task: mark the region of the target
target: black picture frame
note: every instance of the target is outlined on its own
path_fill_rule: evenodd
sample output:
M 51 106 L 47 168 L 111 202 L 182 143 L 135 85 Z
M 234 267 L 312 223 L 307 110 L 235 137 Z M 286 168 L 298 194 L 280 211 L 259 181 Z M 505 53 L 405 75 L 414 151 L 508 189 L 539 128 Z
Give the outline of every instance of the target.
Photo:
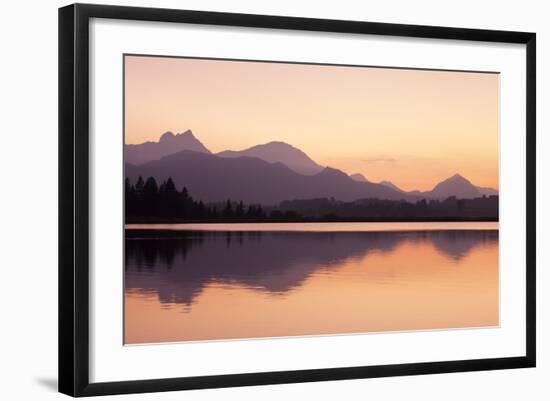
M 536 37 L 534 33 L 424 26 L 243 14 L 80 4 L 59 8 L 59 391 L 72 396 L 83 396 L 196 389 L 380 377 L 534 367 L 536 362 L 535 267 L 535 203 Z M 89 376 L 89 178 L 89 100 L 88 62 L 89 58 L 89 22 L 91 18 L 151 21 L 247 27 L 395 36 L 525 44 L 526 48 L 526 181 L 527 185 L 526 246 L 526 352 L 524 356 L 513 357 L 388 365 L 253 373 L 113 382 L 90 383 Z

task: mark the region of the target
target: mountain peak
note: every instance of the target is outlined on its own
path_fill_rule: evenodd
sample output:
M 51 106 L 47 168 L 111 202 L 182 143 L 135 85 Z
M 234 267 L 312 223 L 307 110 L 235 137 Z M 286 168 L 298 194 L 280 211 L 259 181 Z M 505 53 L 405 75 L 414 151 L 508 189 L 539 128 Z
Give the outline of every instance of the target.
M 439 183 L 438 185 L 445 183 L 450 184 L 456 185 L 473 186 L 473 184 L 467 179 L 458 173 L 457 173 Z
M 164 142 L 168 142 L 172 141 L 176 139 L 180 139 L 184 140 L 185 139 L 198 141 L 191 130 L 187 130 L 181 133 L 174 134 L 172 131 L 168 131 L 161 135 L 159 139 L 159 143 Z
M 477 187 L 476 187 L 468 180 L 459 174 L 458 173 L 444 180 L 436 185 L 431 192 L 435 197 L 444 198 L 450 196 L 455 196 L 459 198 L 472 198 L 479 197 L 480 193 Z
M 448 178 L 448 180 L 459 180 L 468 181 L 467 179 L 458 173 L 455 173 L 454 175 Z
M 162 134 L 157 142 L 151 141 L 138 144 L 125 145 L 125 161 L 132 164 L 141 164 L 152 160 L 156 160 L 168 155 L 184 150 L 189 150 L 209 154 L 211 153 L 193 134 L 191 130 L 187 130 L 184 132 L 175 134 L 171 131 L 167 131 Z
M 267 143 L 266 143 L 262 145 L 257 145 L 260 146 L 269 146 L 269 145 L 273 146 L 277 146 L 294 148 L 293 146 L 285 142 L 281 141 L 272 141 Z
M 271 141 L 266 143 L 257 145 L 247 149 L 246 151 L 256 150 L 259 151 L 264 151 L 283 152 L 283 154 L 294 155 L 302 155 L 306 157 L 308 156 L 304 152 L 297 148 L 292 145 L 282 141 Z
M 272 141 L 267 143 L 258 145 L 239 151 L 224 151 L 217 154 L 218 156 L 227 158 L 250 157 L 254 157 L 272 163 L 282 163 L 295 172 L 305 175 L 314 175 L 323 170 L 323 167 L 314 162 L 309 156 L 299 149 L 287 143 L 280 141 Z
M 170 131 L 168 131 L 161 135 L 159 142 L 165 142 L 170 140 L 174 138 L 176 136 Z
M 193 133 L 191 129 L 187 129 L 187 130 L 183 132 L 176 135 L 177 136 L 185 136 L 190 137 L 196 139 L 196 138 Z

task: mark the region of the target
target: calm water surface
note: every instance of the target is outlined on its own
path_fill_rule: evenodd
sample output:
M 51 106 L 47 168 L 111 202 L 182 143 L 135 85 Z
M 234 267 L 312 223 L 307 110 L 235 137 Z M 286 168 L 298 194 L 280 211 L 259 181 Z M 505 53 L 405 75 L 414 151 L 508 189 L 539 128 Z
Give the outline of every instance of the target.
M 127 226 L 125 246 L 125 340 L 126 344 L 348 333 L 493 326 L 498 325 L 498 223 L 320 223 L 288 224 L 219 224 Z

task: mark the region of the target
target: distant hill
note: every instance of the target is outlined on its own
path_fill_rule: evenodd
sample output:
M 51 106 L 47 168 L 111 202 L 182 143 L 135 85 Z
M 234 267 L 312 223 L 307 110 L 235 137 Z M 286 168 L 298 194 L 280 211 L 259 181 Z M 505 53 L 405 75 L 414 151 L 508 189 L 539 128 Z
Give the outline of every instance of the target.
M 483 195 L 488 196 L 497 195 L 497 196 L 499 195 L 499 191 L 492 188 L 486 187 L 476 187 L 482 196 Z
M 305 175 L 314 175 L 322 171 L 323 167 L 314 162 L 306 153 L 286 143 L 275 141 L 259 145 L 240 151 L 231 151 L 229 150 L 218 153 L 217 156 L 226 158 L 251 157 L 255 157 L 270 163 L 282 163 L 295 172 Z
M 389 181 L 381 181 L 380 184 L 391 188 L 399 192 L 406 192 L 404 191 L 391 182 Z
M 347 201 L 364 198 L 399 199 L 407 198 L 407 196 L 383 185 L 371 183 L 363 183 L 355 181 L 339 170 L 326 168 L 317 174 L 310 176 L 297 173 L 281 163 L 270 163 L 258 158 L 249 157 L 227 158 L 202 152 L 183 151 L 140 165 L 126 165 L 126 174 L 134 183 L 139 175 L 144 177 L 153 176 L 159 182 L 172 177 L 178 189 L 185 185 L 193 196 L 205 202 L 217 202 L 229 199 L 242 201 L 248 204 L 257 203 L 264 205 L 276 205 L 285 200 L 320 198 L 324 197 Z
M 430 191 L 424 193 L 427 197 L 443 199 L 452 196 L 456 196 L 457 198 L 468 199 L 482 196 L 477 187 L 473 185 L 470 181 L 458 174 L 456 174 L 451 177 L 439 183 Z
M 359 182 L 369 182 L 363 174 L 357 173 L 355 174 L 351 174 L 350 177 L 352 179 Z
M 432 199 L 445 199 L 453 196 L 460 199 L 471 199 L 483 196 L 499 196 L 499 191 L 495 189 L 486 187 L 478 187 L 459 174 L 456 174 L 435 185 L 433 189 L 429 191 L 420 191 L 416 190 L 407 192 L 403 191 L 388 181 L 383 181 L 379 184 L 387 185 L 412 197 Z
M 184 150 L 188 150 L 210 154 L 211 153 L 193 134 L 191 130 L 186 131 L 175 135 L 169 131 L 164 133 L 160 138 L 158 142 L 149 141 L 141 144 L 126 144 L 124 147 L 124 157 L 126 163 L 137 164 L 141 164 L 152 160 L 156 160 L 168 155 Z
M 435 185 L 433 189 L 429 191 L 421 191 L 415 190 L 413 191 L 403 192 L 411 196 L 419 198 L 436 199 L 445 199 L 452 196 L 461 199 L 471 199 L 483 196 L 499 196 L 499 191 L 495 189 L 486 187 L 477 187 L 467 179 L 459 174 L 456 174 Z M 393 184 L 389 183 L 391 187 L 399 191 L 402 191 Z M 384 181 L 380 183 L 388 186 L 388 181 Z

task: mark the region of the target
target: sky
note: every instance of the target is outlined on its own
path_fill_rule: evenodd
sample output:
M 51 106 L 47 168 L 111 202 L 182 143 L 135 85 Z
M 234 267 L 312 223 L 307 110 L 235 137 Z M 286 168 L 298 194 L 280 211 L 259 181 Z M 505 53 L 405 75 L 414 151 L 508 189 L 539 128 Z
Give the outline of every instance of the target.
M 283 141 L 301 149 L 320 165 L 336 168 L 349 174 L 360 173 L 373 182 L 388 180 L 405 190 L 428 190 L 444 179 L 459 173 L 476 185 L 498 189 L 499 93 L 499 74 L 483 73 L 339 66 L 138 56 L 125 56 L 125 143 L 132 144 L 155 141 L 166 131 L 178 133 L 191 129 L 196 137 L 214 153 L 225 150 L 239 150 L 271 141 Z

